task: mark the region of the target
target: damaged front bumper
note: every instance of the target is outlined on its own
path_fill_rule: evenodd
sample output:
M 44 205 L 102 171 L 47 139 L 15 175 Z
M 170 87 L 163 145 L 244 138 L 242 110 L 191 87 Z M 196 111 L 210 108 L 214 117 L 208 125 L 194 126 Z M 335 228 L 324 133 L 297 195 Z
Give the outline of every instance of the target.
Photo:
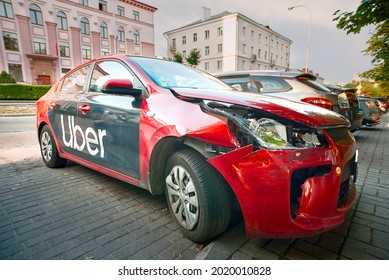
M 209 163 L 213 165 L 225 178 L 233 190 L 241 207 L 245 223 L 246 233 L 249 237 L 282 237 L 289 238 L 311 236 L 335 227 L 343 223 L 347 212 L 352 206 L 356 196 L 356 189 L 355 182 L 357 174 L 357 152 L 355 148 L 355 139 L 350 135 L 347 139 L 337 142 L 330 140 L 329 146 L 310 149 L 259 150 L 253 151 L 251 145 L 208 159 Z

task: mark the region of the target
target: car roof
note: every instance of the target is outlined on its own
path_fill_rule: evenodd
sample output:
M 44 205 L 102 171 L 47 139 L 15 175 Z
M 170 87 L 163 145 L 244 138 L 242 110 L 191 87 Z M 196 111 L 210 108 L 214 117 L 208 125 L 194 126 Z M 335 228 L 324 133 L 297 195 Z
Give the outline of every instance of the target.
M 304 77 L 312 80 L 316 80 L 318 78 L 314 75 L 309 73 L 297 72 L 282 71 L 272 70 L 238 70 L 240 71 L 235 71 L 225 72 L 213 74 L 213 75 L 217 77 L 226 76 L 232 77 L 233 76 L 249 75 L 266 76 L 277 76 L 285 78 L 291 78 Z

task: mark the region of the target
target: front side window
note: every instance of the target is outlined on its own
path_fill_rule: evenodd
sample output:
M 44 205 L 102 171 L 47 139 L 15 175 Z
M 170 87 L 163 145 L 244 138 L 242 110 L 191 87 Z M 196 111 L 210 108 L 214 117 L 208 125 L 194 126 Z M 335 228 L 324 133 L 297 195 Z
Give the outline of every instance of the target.
M 100 25 L 100 37 L 103 38 L 108 38 L 108 27 L 106 23 L 104 22 L 103 21 Z
M 46 42 L 44 38 L 35 38 L 33 39 L 34 53 L 37 54 L 46 54 Z
M 42 12 L 39 6 L 35 4 L 31 4 L 29 7 L 30 16 L 30 20 L 31 24 L 39 25 L 43 25 L 43 21 Z
M 125 33 L 124 28 L 120 26 L 117 31 L 118 33 L 118 41 L 120 42 L 124 42 L 125 40 Z
M 3 31 L 2 34 L 3 35 L 4 47 L 6 50 L 17 51 L 19 51 L 18 44 L 17 34 L 15 33 L 14 33 Z
M 68 26 L 66 14 L 64 12 L 60 11 L 57 14 L 57 19 L 58 29 L 63 30 L 68 30 Z
M 130 80 L 134 88 L 145 90 L 141 82 L 122 64 L 116 61 L 109 60 L 96 63 L 94 67 L 90 84 L 89 91 L 94 92 L 100 92 L 105 82 L 110 79 L 121 79 Z
M 107 2 L 103 0 L 99 0 L 99 10 L 103 11 L 107 11 Z
M 14 18 L 13 10 L 11 0 L 0 0 L 0 16 L 3 17 L 10 18 Z
M 80 22 L 81 26 L 81 34 L 88 35 L 90 34 L 90 29 L 89 20 L 87 18 L 83 17 Z
M 83 92 L 84 90 L 84 86 L 86 82 L 86 78 L 90 68 L 90 64 L 76 70 L 64 77 L 63 83 L 62 83 L 60 92 L 65 93 L 73 94 Z

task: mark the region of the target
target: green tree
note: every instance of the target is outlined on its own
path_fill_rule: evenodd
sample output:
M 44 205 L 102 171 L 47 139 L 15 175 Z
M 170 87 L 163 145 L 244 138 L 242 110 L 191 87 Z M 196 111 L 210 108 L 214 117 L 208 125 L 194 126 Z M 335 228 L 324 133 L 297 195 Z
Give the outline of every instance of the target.
M 183 57 L 181 53 L 177 52 L 178 53 L 174 53 L 173 58 L 173 60 L 174 62 L 183 63 Z
M 8 72 L 2 71 L 0 75 L 0 83 L 16 83 L 15 79 L 11 76 L 13 75 L 6 73 Z
M 197 66 L 199 64 L 201 55 L 200 54 L 200 50 L 194 49 L 190 51 L 190 53 L 186 60 L 190 66 L 191 64 L 192 68 L 193 66 Z
M 351 33 L 358 34 L 364 26 L 374 25 L 375 30 L 371 32 L 371 37 L 367 42 L 368 48 L 363 51 L 365 54 L 373 56 L 372 57 L 373 68 L 362 73 L 361 76 L 367 78 L 372 79 L 378 82 L 389 82 L 389 1 L 385 0 L 362 0 L 355 12 L 340 12 L 340 9 L 334 13 L 334 21 L 337 21 L 337 28 L 347 31 L 347 34 Z

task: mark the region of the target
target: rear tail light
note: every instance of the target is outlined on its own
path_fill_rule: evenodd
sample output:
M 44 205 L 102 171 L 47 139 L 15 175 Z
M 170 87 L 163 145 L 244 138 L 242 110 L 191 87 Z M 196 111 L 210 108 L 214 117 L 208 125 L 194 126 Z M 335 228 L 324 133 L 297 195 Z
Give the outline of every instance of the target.
M 301 100 L 301 101 L 327 109 L 331 110 L 333 105 L 332 101 L 328 100 L 324 98 L 310 97 L 309 97 Z

